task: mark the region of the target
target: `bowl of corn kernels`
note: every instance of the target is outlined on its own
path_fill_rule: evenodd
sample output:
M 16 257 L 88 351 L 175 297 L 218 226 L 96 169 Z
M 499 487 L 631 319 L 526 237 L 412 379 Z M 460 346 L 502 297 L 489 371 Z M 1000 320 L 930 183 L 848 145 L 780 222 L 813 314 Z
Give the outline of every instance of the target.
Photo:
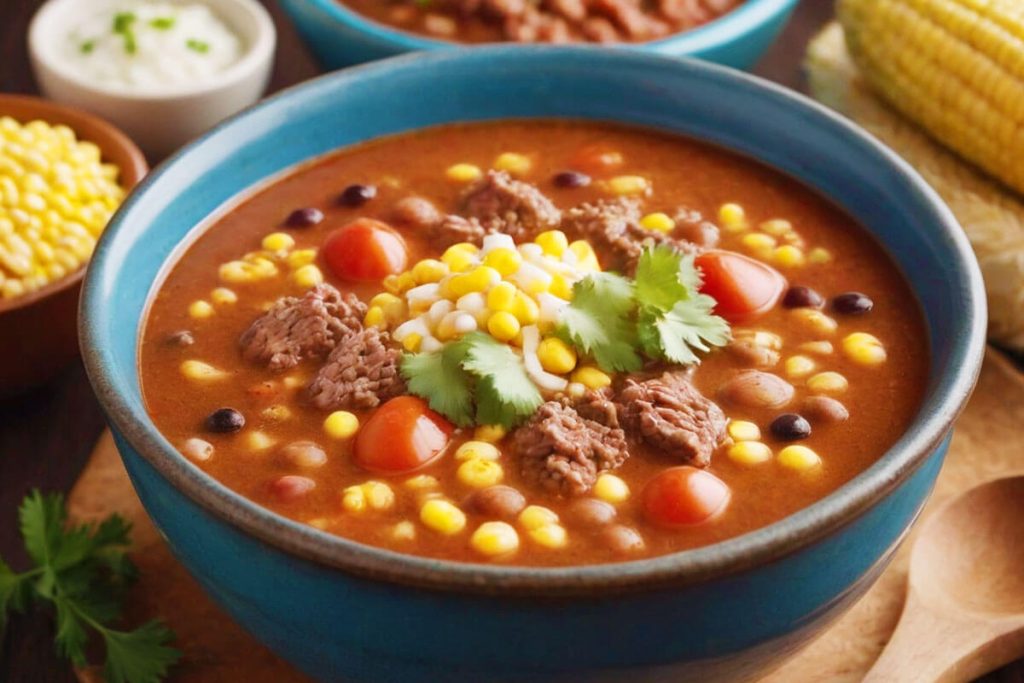
M 0 397 L 15 395 L 49 380 L 77 355 L 76 316 L 80 281 L 98 238 L 127 193 L 147 172 L 146 160 L 134 143 L 109 123 L 77 110 L 32 97 L 0 95 Z

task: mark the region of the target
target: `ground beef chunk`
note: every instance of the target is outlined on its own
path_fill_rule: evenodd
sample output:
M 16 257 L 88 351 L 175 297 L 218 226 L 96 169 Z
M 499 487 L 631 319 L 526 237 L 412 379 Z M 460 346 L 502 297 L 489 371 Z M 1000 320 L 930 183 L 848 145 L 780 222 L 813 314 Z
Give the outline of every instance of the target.
M 390 335 L 386 332 L 372 327 L 359 330 L 349 334 L 338 343 L 307 388 L 307 397 L 315 407 L 324 410 L 373 408 L 388 399 L 403 393 L 406 388 L 399 372 L 400 350 L 389 345 Z
M 250 362 L 266 363 L 270 370 L 278 371 L 295 367 L 303 358 L 325 356 L 333 349 L 340 338 L 360 328 L 367 308 L 352 292 L 342 295 L 330 284 L 320 284 L 300 297 L 283 297 L 277 300 L 265 314 L 253 322 L 239 339 L 243 357 Z
M 707 466 L 715 449 L 726 437 L 726 418 L 719 407 L 701 394 L 682 373 L 666 372 L 661 377 L 642 381 L 627 379 L 616 400 L 619 406 L 620 418 L 628 431 L 653 446 L 697 466 Z
M 602 200 L 592 203 L 586 203 L 567 211 L 561 228 L 573 238 L 584 239 L 590 242 L 598 252 L 606 255 L 603 264 L 606 268 L 620 270 L 628 274 L 634 273 L 640 255 L 645 246 L 663 244 L 685 252 L 694 252 L 698 249 L 692 244 L 657 231 L 648 230 L 640 226 L 641 205 L 638 199 L 622 197 L 612 200 Z
M 550 401 L 543 404 L 527 422 L 512 434 L 513 449 L 520 462 L 521 470 L 525 479 L 536 483 L 545 489 L 565 495 L 583 495 L 591 489 L 599 472 L 619 467 L 629 455 L 623 430 L 583 417 L 568 402 Z
M 645 40 L 663 36 L 669 32 L 669 25 L 655 16 L 647 13 L 641 8 L 639 0 L 590 0 L 588 5 L 590 13 L 607 17 L 620 31 L 622 36 L 628 40 Z
M 613 401 L 613 393 L 610 388 L 588 391 L 574 405 L 577 411 L 583 418 L 594 421 L 611 428 L 620 428 L 617 405 Z
M 558 227 L 561 220 L 561 212 L 535 185 L 512 179 L 507 172 L 491 170 L 481 179 L 468 188 L 461 198 L 459 214 L 471 219 L 476 219 L 486 232 L 501 232 L 511 235 L 516 242 L 525 241 L 540 232 Z
M 443 248 L 457 243 L 466 242 L 478 245 L 482 244 L 483 236 L 488 233 L 476 218 L 465 218 L 458 215 L 450 214 L 445 216 L 441 221 L 431 226 L 430 231 L 430 240 Z

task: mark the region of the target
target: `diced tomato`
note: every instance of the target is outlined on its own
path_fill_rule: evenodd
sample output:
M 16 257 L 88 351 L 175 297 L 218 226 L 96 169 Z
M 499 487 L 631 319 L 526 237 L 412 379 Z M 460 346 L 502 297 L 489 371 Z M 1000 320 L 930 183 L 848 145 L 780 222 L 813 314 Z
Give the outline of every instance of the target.
M 324 259 L 328 267 L 338 278 L 351 281 L 377 281 L 391 274 L 399 273 L 405 269 L 408 261 L 408 251 L 404 240 L 399 233 L 383 222 L 367 218 L 359 218 L 335 230 L 327 237 L 322 250 Z
M 643 492 L 643 505 L 647 518 L 654 523 L 666 526 L 685 526 L 703 523 L 720 513 L 728 505 L 731 495 L 728 485 L 710 472 L 690 466 L 680 466 L 665 470 L 648 482 Z
M 572 169 L 593 175 L 600 176 L 609 172 L 620 166 L 623 162 L 623 157 L 621 153 L 606 143 L 595 143 L 583 147 L 574 154 L 570 162 Z
M 730 322 L 741 322 L 762 315 L 774 307 L 787 288 L 787 280 L 783 275 L 767 264 L 735 252 L 720 250 L 710 250 L 696 258 L 696 264 L 703 273 L 703 284 L 700 290 L 717 301 L 714 312 Z
M 361 466 L 370 471 L 395 474 L 412 471 L 433 460 L 447 445 L 454 428 L 446 419 L 429 408 L 426 402 L 415 396 L 401 396 L 390 400 L 378 408 L 357 433 L 354 449 L 354 459 Z

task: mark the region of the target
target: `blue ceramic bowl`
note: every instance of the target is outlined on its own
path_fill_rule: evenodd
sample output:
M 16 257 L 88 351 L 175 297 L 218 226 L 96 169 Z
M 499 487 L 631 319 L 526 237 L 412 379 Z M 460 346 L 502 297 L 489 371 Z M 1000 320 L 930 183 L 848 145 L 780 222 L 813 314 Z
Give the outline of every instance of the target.
M 485 681 L 738 680 L 762 671 L 811 637 L 872 583 L 919 512 L 941 466 L 952 424 L 975 383 L 984 346 L 985 314 L 982 281 L 969 245 L 947 208 L 905 163 L 851 124 L 797 95 L 731 69 L 619 49 L 490 47 L 404 57 L 326 76 L 276 96 L 220 126 L 149 175 L 123 206 L 102 238 L 85 280 L 80 320 L 83 356 L 138 494 L 175 554 L 226 611 L 276 652 L 321 681 Z M 710 547 L 635 562 L 570 568 L 536 568 L 463 564 L 409 556 L 361 545 L 277 516 L 232 492 L 188 463 L 156 429 L 143 408 L 137 371 L 139 327 L 159 276 L 210 214 L 252 186 L 320 154 L 373 137 L 445 122 L 532 116 L 622 121 L 687 134 L 750 155 L 803 180 L 848 209 L 893 254 L 913 284 L 925 311 L 933 357 L 923 409 L 902 438 L 875 465 L 823 500 L 778 523 Z
M 280 0 L 282 5 L 313 52 L 325 67 L 333 69 L 413 51 L 453 49 L 470 49 L 468 45 L 435 39 L 401 30 L 373 21 L 341 4 L 338 0 Z M 622 44 L 618 49 L 632 49 L 676 56 L 689 56 L 739 68 L 749 68 L 766 51 L 779 33 L 799 0 L 746 0 L 737 9 L 706 25 L 659 40 L 634 44 Z

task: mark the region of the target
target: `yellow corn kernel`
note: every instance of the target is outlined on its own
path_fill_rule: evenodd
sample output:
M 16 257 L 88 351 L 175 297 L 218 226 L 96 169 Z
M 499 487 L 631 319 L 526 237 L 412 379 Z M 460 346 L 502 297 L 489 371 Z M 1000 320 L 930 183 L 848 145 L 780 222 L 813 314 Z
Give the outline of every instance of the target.
M 416 529 L 412 522 L 404 520 L 392 526 L 391 535 L 394 540 L 403 541 L 407 541 L 415 539 L 416 535 Z
M 727 429 L 729 436 L 737 442 L 752 441 L 758 441 L 761 437 L 760 429 L 755 423 L 747 421 L 737 420 L 733 420 L 729 422 Z
M 501 425 L 479 425 L 474 431 L 474 440 L 490 443 L 497 443 L 506 436 L 507 430 Z
M 772 452 L 770 448 L 762 442 L 754 440 L 740 441 L 729 447 L 727 454 L 730 459 L 740 464 L 747 465 L 754 465 L 766 462 L 770 460 L 772 456 Z
M 281 232 L 274 232 L 265 236 L 261 243 L 261 247 L 268 251 L 275 252 L 289 250 L 295 246 L 295 240 L 291 235 Z
M 483 174 L 480 168 L 472 164 L 466 163 L 458 163 L 449 167 L 445 173 L 446 177 L 452 181 L 466 183 L 478 180 Z
M 322 283 L 324 280 L 323 274 L 317 266 L 313 264 L 307 264 L 295 270 L 292 274 L 292 279 L 295 284 L 305 289 L 313 288 Z
M 565 233 L 560 230 L 550 230 L 540 233 L 535 239 L 535 243 L 540 246 L 544 253 L 555 257 L 560 258 L 567 249 L 569 244 Z
M 799 445 L 790 445 L 783 448 L 779 453 L 777 457 L 779 464 L 787 468 L 799 471 L 805 471 L 821 465 L 821 458 L 811 449 L 805 446 Z
M 490 267 L 497 271 L 501 276 L 506 277 L 516 273 L 519 269 L 522 263 L 522 255 L 515 249 L 504 247 L 500 247 L 492 250 L 485 255 L 483 261 L 483 265 Z
M 346 411 L 334 411 L 323 421 L 323 427 L 328 436 L 338 440 L 351 438 L 358 430 L 360 425 L 358 417 L 353 413 Z
M 464 461 L 476 459 L 495 461 L 499 459 L 501 454 L 497 447 L 493 445 L 493 443 L 481 440 L 472 440 L 464 443 L 457 449 L 454 456 L 457 461 Z
M 813 393 L 841 393 L 848 388 L 848 382 L 846 378 L 838 372 L 831 371 L 827 371 L 813 375 L 807 381 L 807 386 Z
M 565 374 L 571 372 L 577 365 L 577 352 L 558 337 L 548 337 L 541 341 L 537 350 L 537 355 L 544 370 L 554 374 Z
M 587 241 L 581 240 L 573 241 L 569 246 L 569 250 L 576 258 L 576 265 L 579 270 L 594 272 L 601 270 L 596 254 L 591 246 Z
M 789 377 L 796 378 L 804 377 L 813 372 L 816 366 L 815 362 L 806 356 L 800 355 L 795 355 L 786 359 L 784 367 L 786 372 Z
M 842 348 L 845 355 L 851 360 L 861 365 L 874 366 L 885 362 L 887 358 L 886 348 L 878 338 L 868 333 L 862 332 L 855 332 L 842 339 Z
M 496 270 L 488 266 L 477 266 L 470 271 L 453 277 L 448 283 L 448 289 L 455 299 L 474 292 L 485 292 L 501 281 L 501 274 Z
M 729 232 L 741 232 L 747 229 L 748 225 L 745 211 L 741 205 L 734 203 L 727 203 L 720 206 L 718 214 L 720 223 Z
M 519 524 L 528 530 L 534 530 L 546 526 L 559 523 L 559 516 L 552 509 L 537 505 L 530 505 L 521 511 L 518 517 Z
M 420 518 L 424 525 L 437 532 L 447 535 L 453 535 L 463 530 L 466 524 L 466 517 L 462 510 L 446 500 L 440 499 L 430 499 L 423 504 L 420 510 Z
M 456 476 L 462 484 L 475 488 L 485 488 L 497 484 L 503 479 L 504 471 L 500 464 L 492 460 L 475 458 L 464 461 L 457 469 Z
M 832 318 L 818 310 L 807 308 L 793 309 L 792 315 L 814 331 L 815 332 L 824 335 L 830 335 L 835 333 L 838 328 L 838 323 Z
M 368 481 L 361 485 L 363 489 L 366 499 L 369 508 L 375 510 L 387 510 L 393 507 L 395 502 L 395 495 L 390 486 L 385 483 L 377 481 Z
M 516 287 L 512 283 L 506 282 L 500 282 L 489 290 L 486 301 L 487 307 L 493 311 L 512 311 L 515 304 L 518 291 Z
M 773 251 L 773 259 L 776 264 L 780 266 L 790 268 L 804 266 L 806 259 L 803 251 L 795 246 L 786 244 L 778 247 Z
M 761 223 L 759 227 L 764 232 L 775 237 L 779 237 L 793 232 L 793 227 L 791 222 L 785 219 L 771 219 Z
M 643 216 L 640 221 L 640 225 L 645 229 L 664 233 L 671 233 L 675 228 L 675 221 L 665 213 L 661 212 L 655 212 Z
M 215 304 L 222 305 L 228 305 L 236 303 L 238 299 L 237 294 L 233 291 L 229 289 L 220 287 L 211 290 L 210 297 Z
M 317 254 L 317 250 L 312 248 L 301 249 L 290 252 L 285 259 L 286 263 L 290 269 L 295 270 L 305 265 L 313 263 L 316 259 Z
M 365 327 L 386 327 L 386 321 L 384 311 L 381 307 L 375 306 L 368 307 L 368 309 L 363 321 Z
M 358 514 L 366 511 L 367 507 L 367 502 L 365 492 L 362 486 L 358 485 L 353 485 L 344 489 L 342 495 L 342 507 L 348 512 Z
M 235 284 L 242 283 L 251 282 L 256 279 L 254 275 L 245 262 L 235 260 L 225 263 L 220 266 L 218 270 L 218 276 L 222 281 Z
M 498 521 L 490 521 L 482 524 L 475 530 L 470 539 L 470 544 L 477 552 L 489 557 L 494 557 L 508 554 L 518 549 L 519 545 L 519 537 L 514 527 L 504 522 Z
M 650 192 L 651 188 L 651 184 L 649 180 L 643 176 L 633 175 L 623 175 L 611 178 L 607 181 L 606 186 L 611 193 L 622 196 L 629 195 L 644 195 Z
M 573 284 L 564 275 L 555 273 L 552 277 L 551 283 L 548 291 L 553 295 L 559 298 L 567 301 L 571 301 L 573 297 Z
M 589 389 L 596 390 L 604 388 L 611 385 L 612 380 L 610 376 L 594 366 L 583 366 L 576 369 L 571 376 L 571 381 L 580 383 Z
M 386 291 L 394 295 L 399 295 L 404 293 L 416 286 L 415 280 L 410 272 L 404 272 L 398 275 L 393 274 L 385 277 L 382 283 Z
M 514 339 L 519 333 L 521 328 L 519 320 L 511 313 L 506 311 L 498 311 L 490 316 L 487 323 L 487 328 L 491 335 L 500 341 L 508 342 Z
M 415 264 L 411 271 L 414 281 L 419 285 L 439 282 L 442 279 L 448 274 L 449 270 L 448 265 L 441 261 L 434 259 L 424 259 Z
M 290 375 L 283 378 L 282 383 L 285 388 L 294 390 L 304 387 L 308 379 L 300 375 Z
M 832 354 L 834 349 L 832 343 L 827 341 L 813 341 L 800 344 L 797 348 L 797 350 L 807 353 L 812 353 L 818 355 L 826 356 Z
M 808 261 L 813 264 L 819 265 L 829 263 L 832 259 L 832 254 L 827 249 L 820 247 L 816 247 L 811 249 L 808 255 Z
M 216 368 L 209 364 L 202 361 L 194 360 L 187 360 L 181 363 L 180 369 L 183 375 L 190 379 L 201 381 L 219 380 L 228 377 L 229 373 Z
M 511 312 L 521 325 L 529 325 L 534 324 L 538 321 L 540 312 L 538 304 L 532 298 L 521 291 L 517 291 Z
M 555 549 L 562 548 L 567 544 L 568 538 L 565 528 L 558 524 L 549 524 L 529 531 L 530 537 L 538 544 L 545 547 Z
M 415 490 L 419 490 L 436 489 L 439 485 L 439 480 L 435 477 L 430 475 L 422 474 L 407 479 L 404 483 L 405 487 Z
M 624 480 L 617 476 L 612 474 L 605 473 L 598 476 L 593 487 L 593 494 L 600 499 L 613 504 L 618 504 L 623 502 L 629 498 L 630 494 L 630 489 Z
M 276 443 L 274 439 L 264 432 L 258 430 L 247 433 L 246 437 L 246 444 L 250 450 L 257 451 L 262 451 L 268 449 Z
M 756 256 L 763 259 L 770 259 L 776 244 L 776 240 L 769 235 L 761 233 L 750 233 L 743 236 L 741 240 L 742 244 L 752 253 Z
M 214 315 L 215 311 L 212 305 L 208 302 L 204 300 L 196 300 L 189 305 L 188 312 L 191 318 L 198 319 L 204 319 L 209 318 Z
M 506 152 L 499 155 L 495 160 L 492 167 L 497 170 L 502 170 L 514 175 L 520 176 L 527 175 L 530 171 L 532 167 L 532 160 L 527 156 L 522 154 L 510 152 Z
M 418 352 L 423 340 L 422 336 L 417 333 L 410 333 L 401 342 L 404 349 L 409 352 L 412 353 Z
M 462 273 L 468 270 L 475 264 L 476 260 L 475 255 L 464 250 L 451 247 L 443 253 L 441 260 L 449 269 L 453 273 Z

